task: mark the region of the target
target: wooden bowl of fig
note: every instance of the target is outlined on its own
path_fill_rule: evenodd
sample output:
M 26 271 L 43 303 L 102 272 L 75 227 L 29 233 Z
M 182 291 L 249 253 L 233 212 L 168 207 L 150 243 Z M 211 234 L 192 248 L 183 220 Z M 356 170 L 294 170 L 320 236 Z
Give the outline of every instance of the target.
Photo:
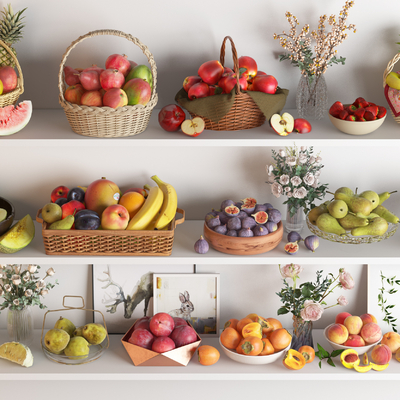
M 7 200 L 1 197 L 0 198 L 0 208 L 6 210 L 7 214 L 6 218 L 0 222 L 0 236 L 2 235 L 9 230 L 14 220 L 15 214 L 14 206 Z
M 263 236 L 243 237 L 237 237 L 227 236 L 216 232 L 209 228 L 205 222 L 204 227 L 204 237 L 212 248 L 221 252 L 234 255 L 252 255 L 265 253 L 277 247 L 283 236 L 283 225 L 281 220 L 278 224 L 278 229 L 275 231 Z

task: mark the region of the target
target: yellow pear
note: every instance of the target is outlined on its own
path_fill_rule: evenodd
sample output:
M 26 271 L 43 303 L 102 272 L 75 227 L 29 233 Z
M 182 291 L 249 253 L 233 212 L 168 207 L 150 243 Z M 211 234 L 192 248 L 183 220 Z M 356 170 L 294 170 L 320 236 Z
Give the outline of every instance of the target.
M 73 336 L 73 334 L 75 330 L 76 327 L 75 326 L 70 320 L 66 318 L 60 317 L 57 321 L 54 326 L 55 329 L 61 329 L 65 331 L 70 335 L 68 336 Z
M 72 337 L 67 346 L 64 350 L 64 354 L 69 357 L 67 358 L 74 359 L 86 359 L 89 353 L 89 344 L 86 340 L 86 339 L 80 336 L 74 336 L 76 337 Z
M 339 235 L 343 235 L 347 233 L 346 232 L 344 228 L 340 225 L 336 218 L 332 217 L 329 213 L 324 213 L 319 216 L 316 223 L 319 229 L 325 232 L 331 233 Z
M 103 342 L 107 335 L 107 332 L 103 325 L 94 323 L 89 323 L 84 326 L 82 330 L 82 334 L 83 336 L 90 344 L 97 345 Z
M 380 236 L 384 234 L 387 230 L 388 228 L 388 223 L 384 218 L 380 217 L 371 220 L 370 224 L 366 226 L 362 227 L 355 228 L 351 230 L 351 234 L 354 236 L 362 236 L 366 235 L 371 236 Z
M 45 335 L 44 339 L 44 343 L 47 349 L 51 352 L 55 354 L 61 354 L 68 344 L 70 340 L 70 336 L 65 330 L 59 329 L 49 329 Z
M 312 208 L 308 214 L 308 218 L 311 223 L 316 226 L 316 223 L 318 216 L 324 213 L 328 213 L 328 207 L 329 202 L 325 202 L 316 207 Z
M 348 213 L 345 217 L 341 218 L 338 219 L 339 224 L 346 230 L 350 230 L 357 227 L 366 226 L 369 222 L 367 217 L 355 215 L 351 213 Z

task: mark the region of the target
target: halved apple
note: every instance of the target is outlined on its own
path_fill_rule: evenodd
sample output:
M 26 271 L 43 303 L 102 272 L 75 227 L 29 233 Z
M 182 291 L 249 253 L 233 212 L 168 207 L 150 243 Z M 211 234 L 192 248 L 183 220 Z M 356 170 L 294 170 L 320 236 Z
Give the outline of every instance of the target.
M 279 114 L 274 114 L 270 119 L 270 124 L 271 126 L 278 135 L 282 136 L 286 136 L 293 131 L 294 127 L 294 119 L 292 115 L 286 112 L 281 115 Z
M 182 132 L 189 136 L 194 137 L 196 137 L 200 135 L 203 131 L 205 127 L 205 123 L 203 119 L 200 117 L 195 117 L 192 119 L 188 119 L 182 122 L 181 127 Z

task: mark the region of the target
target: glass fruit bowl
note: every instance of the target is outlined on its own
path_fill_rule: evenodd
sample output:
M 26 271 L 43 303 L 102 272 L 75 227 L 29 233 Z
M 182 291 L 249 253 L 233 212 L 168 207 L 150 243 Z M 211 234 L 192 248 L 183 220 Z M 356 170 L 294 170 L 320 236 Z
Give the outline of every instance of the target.
M 105 321 L 104 316 L 100 311 L 96 310 L 86 309 L 85 306 L 84 299 L 80 296 L 64 296 L 63 301 L 64 309 L 50 310 L 45 313 L 43 323 L 41 337 L 41 346 L 44 353 L 47 358 L 57 363 L 69 365 L 79 365 L 89 363 L 98 359 L 106 350 L 109 346 L 109 338 Z M 78 356 L 70 357 L 63 354 L 56 354 L 51 352 L 46 346 L 44 340 L 46 332 L 52 328 L 45 328 L 46 316 L 50 313 L 61 312 L 65 315 L 68 315 L 68 312 L 73 310 L 80 310 L 87 312 L 100 313 L 103 319 L 103 324 L 107 333 L 106 337 L 102 343 L 95 345 L 93 344 L 89 346 L 89 354 L 84 356 Z M 66 298 L 75 298 L 73 297 L 82 299 L 82 306 L 78 307 L 66 306 L 65 303 Z
M 395 234 L 399 224 L 394 224 L 390 223 L 387 231 L 383 235 L 375 236 L 368 235 L 362 236 L 352 236 L 349 230 L 346 234 L 342 236 L 336 234 L 325 232 L 321 230 L 316 226 L 312 224 L 307 215 L 306 222 L 308 227 L 311 232 L 317 236 L 330 241 L 335 242 L 347 244 L 358 244 L 373 243 L 381 241 L 387 239 Z

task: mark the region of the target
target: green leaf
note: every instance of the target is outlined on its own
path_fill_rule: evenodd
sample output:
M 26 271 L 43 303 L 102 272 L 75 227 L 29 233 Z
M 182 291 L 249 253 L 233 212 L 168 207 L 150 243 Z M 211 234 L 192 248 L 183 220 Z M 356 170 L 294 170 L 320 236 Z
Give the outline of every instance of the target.
M 332 356 L 333 358 L 338 356 L 346 349 L 342 349 L 338 350 L 334 350 L 331 354 L 331 358 Z
M 309 298 L 311 296 L 311 292 L 309 288 L 306 286 L 304 286 L 301 291 L 303 296 L 307 298 Z
M 279 315 L 283 315 L 289 313 L 289 309 L 285 308 L 286 307 L 282 307 L 278 309 L 277 314 Z
M 331 358 L 328 358 L 327 363 L 332 366 L 335 367 L 336 367 L 336 366 Z
M 322 366 L 322 362 L 320 360 L 319 362 L 319 368 L 323 367 Z
M 325 358 L 329 357 L 329 354 L 318 342 L 317 345 L 319 351 L 318 352 L 323 356 L 321 357 Z

